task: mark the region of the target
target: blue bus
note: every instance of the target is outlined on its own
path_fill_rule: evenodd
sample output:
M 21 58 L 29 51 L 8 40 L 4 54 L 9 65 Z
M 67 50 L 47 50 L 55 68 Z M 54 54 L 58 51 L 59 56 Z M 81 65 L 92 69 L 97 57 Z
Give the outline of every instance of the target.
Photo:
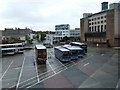
M 60 61 L 65 62 L 70 61 L 72 59 L 70 57 L 71 53 L 70 55 L 70 50 L 66 49 L 62 47 L 55 47 L 55 49 L 54 47 L 55 57 L 59 59 Z
M 75 46 L 80 46 L 78 47 L 83 48 L 84 52 L 84 54 L 87 53 L 87 43 L 75 42 L 71 42 L 70 45 Z
M 77 51 L 78 58 L 79 57 L 83 57 L 84 56 L 84 52 L 83 48 L 81 48 L 78 46 L 71 46 L 74 47 Z
M 77 48 L 69 45 L 63 45 L 62 47 L 67 49 L 70 50 L 71 55 L 71 59 L 78 59 L 78 49 L 75 49 Z

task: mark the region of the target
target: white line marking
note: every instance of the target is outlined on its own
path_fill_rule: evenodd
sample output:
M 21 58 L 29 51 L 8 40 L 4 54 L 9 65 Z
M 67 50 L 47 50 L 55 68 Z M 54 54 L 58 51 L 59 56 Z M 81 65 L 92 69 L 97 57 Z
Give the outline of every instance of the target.
M 86 64 L 83 65 L 86 66 L 90 63 L 86 63 Z
M 104 54 L 101 54 L 102 57 Z
M 36 60 L 34 59 L 36 70 L 38 81 L 39 82 L 40 81 L 39 78 L 38 71 L 37 67 Z
M 13 62 L 13 60 L 9 65 L 8 67 L 4 73 L 1 77 L 0 80 L 2 79 L 10 67 Z
M 48 61 L 47 59 L 48 64 L 51 68 L 54 73 L 56 74 L 56 73 Z
M 24 63 L 25 61 L 25 57 L 22 64 L 22 66 L 21 71 L 19 77 L 18 82 L 16 86 L 16 90 L 18 88 L 20 80 L 22 75 Z
M 20 82 L 20 84 L 24 83 L 28 81 L 37 77 L 38 76 L 35 76 L 22 82 Z M 40 74 L 38 75 L 40 76 L 46 73 L 51 72 L 51 70 L 48 71 Z
M 64 71 L 73 66 L 76 65 L 81 62 L 80 60 L 79 62 L 72 65 L 71 66 L 60 71 L 55 74 L 52 75 L 40 81 L 39 83 L 48 79 L 58 74 L 63 71 Z M 25 90 L 28 88 L 30 88 L 36 85 L 37 83 L 38 85 L 38 82 L 34 84 L 30 86 L 29 85 L 26 89 L 22 89 Z M 83 60 L 83 61 L 89 59 L 91 57 L 93 56 L 91 56 L 87 58 Z
M 57 61 L 61 64 L 63 65 L 61 66 L 65 66 L 63 67 L 68 68 L 63 64 L 61 63 L 58 59 L 54 57 L 55 56 L 50 53 L 53 58 L 57 59 Z

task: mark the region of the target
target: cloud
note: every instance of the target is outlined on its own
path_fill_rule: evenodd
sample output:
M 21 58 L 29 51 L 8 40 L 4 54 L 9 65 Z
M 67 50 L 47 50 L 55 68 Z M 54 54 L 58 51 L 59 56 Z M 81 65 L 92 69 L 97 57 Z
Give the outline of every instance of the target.
M 33 28 L 33 30 L 40 30 L 44 29 L 50 30 L 54 30 L 55 25 L 60 24 L 66 24 L 66 23 L 70 24 L 71 28 L 81 27 L 79 21 L 81 17 L 82 19 L 82 14 L 87 12 L 88 13 L 95 13 L 100 11 L 101 9 L 101 2 L 106 0 L 89 0 L 91 1 L 85 0 L 1 0 L 0 3 L 0 22 L 1 26 L 0 28 L 2 27 L 6 28 L 7 27 L 27 27 L 25 26 Z M 111 2 L 116 0 L 110 0 Z

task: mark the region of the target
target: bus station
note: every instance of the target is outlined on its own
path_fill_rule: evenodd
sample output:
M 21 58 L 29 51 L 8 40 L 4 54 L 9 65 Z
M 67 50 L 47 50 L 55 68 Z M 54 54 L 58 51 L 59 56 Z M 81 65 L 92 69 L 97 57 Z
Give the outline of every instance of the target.
M 2 58 L 2 75 L 0 79 L 1 81 L 2 79 L 2 88 L 18 88 L 22 89 L 37 88 L 116 88 L 118 80 L 118 73 L 119 75 L 118 68 L 118 54 L 119 54 L 118 50 L 110 49 L 111 48 L 93 47 L 87 47 L 87 53 L 85 53 L 81 59 L 81 57 L 73 60 L 70 60 L 71 53 L 70 56 L 66 56 L 69 55 L 70 54 L 65 53 L 71 51 L 68 49 L 66 49 L 62 47 L 55 46 L 52 48 L 47 48 L 43 47 L 43 45 L 34 41 L 33 44 L 34 49 L 26 50 L 25 49 L 23 54 L 18 54 L 11 56 L 7 56 Z M 45 55 L 44 58 L 46 62 L 46 63 L 42 64 L 38 64 L 40 59 L 37 59 L 37 56 L 40 55 L 39 52 Z M 60 50 L 64 52 L 65 52 L 63 56 L 65 58 L 60 59 L 59 57 L 61 57 L 58 52 L 59 52 L 58 48 L 62 49 Z M 66 57 L 68 57 L 70 61 L 65 62 L 61 62 L 61 60 L 65 60 Z M 37 49 L 38 51 L 39 49 L 38 54 L 37 53 Z M 37 60 L 39 61 L 38 63 Z

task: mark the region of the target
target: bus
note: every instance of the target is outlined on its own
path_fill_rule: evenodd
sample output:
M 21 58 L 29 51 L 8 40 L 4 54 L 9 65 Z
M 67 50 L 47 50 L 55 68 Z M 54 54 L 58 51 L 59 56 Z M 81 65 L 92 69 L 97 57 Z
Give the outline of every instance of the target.
M 56 58 L 63 62 L 67 62 L 71 60 L 70 56 L 71 56 L 70 50 L 64 48 L 60 46 L 54 48 L 55 56 Z
M 83 48 L 84 52 L 84 54 L 87 53 L 87 43 L 74 42 L 71 42 L 70 45 L 75 46 L 80 46 L 78 47 Z
M 2 56 L 9 55 L 10 55 L 10 51 L 11 53 L 12 51 L 11 55 L 12 54 L 14 53 L 15 54 L 23 54 L 23 44 L 21 43 L 16 43 L 14 44 L 0 44 L 0 47 L 2 52 Z
M 2 53 L 2 56 L 13 55 L 15 54 L 15 48 L 3 48 L 1 49 Z
M 15 43 L 13 44 L 0 44 L 0 47 L 3 48 L 14 48 L 17 47 L 15 48 L 22 47 L 23 47 L 23 44 L 21 43 Z
M 78 46 L 71 46 L 75 48 L 76 48 L 78 57 L 83 57 L 84 56 L 84 52 L 83 48 L 81 48 Z
M 47 56 L 47 50 L 45 46 L 43 45 L 36 45 L 35 47 L 35 51 L 37 64 L 46 64 Z
M 76 47 L 65 45 L 62 46 L 62 47 L 67 49 L 70 50 L 71 55 L 71 59 L 78 59 L 78 49 L 76 49 Z

